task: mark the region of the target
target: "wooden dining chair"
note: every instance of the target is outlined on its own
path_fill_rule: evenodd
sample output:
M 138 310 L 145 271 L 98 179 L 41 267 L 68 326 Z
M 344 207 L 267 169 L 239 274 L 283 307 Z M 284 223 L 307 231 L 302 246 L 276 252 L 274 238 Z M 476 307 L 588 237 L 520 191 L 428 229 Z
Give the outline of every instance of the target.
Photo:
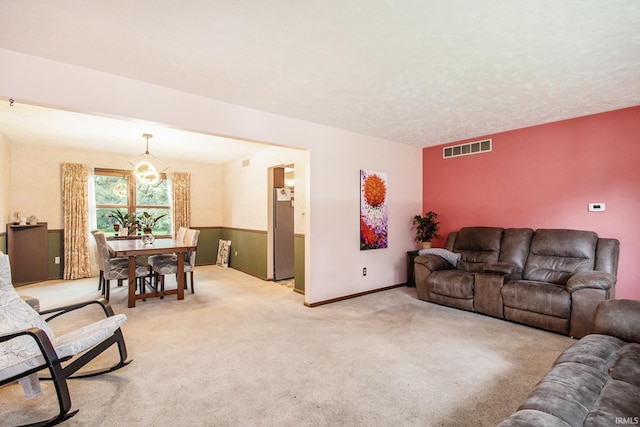
M 103 276 L 103 288 L 102 293 L 107 301 L 110 299 L 110 280 L 118 280 L 120 287 L 124 280 L 128 280 L 128 258 L 112 258 L 106 239 L 104 232 L 98 230 L 93 232 L 98 248 L 99 260 L 98 260 Z M 135 276 L 139 281 L 142 293 L 144 290 L 144 279 L 148 276 L 148 272 L 146 266 L 136 262 Z
M 105 281 L 104 277 L 104 273 L 102 261 L 102 255 L 101 250 L 96 239 L 96 257 L 99 267 L 99 277 L 98 290 L 101 290 L 103 295 L 104 295 L 105 290 L 103 286 Z M 113 264 L 117 263 L 124 266 L 128 266 L 128 259 L 125 257 L 115 257 L 110 249 L 109 251 L 110 255 L 109 262 Z M 95 236 L 95 232 L 103 232 L 100 230 L 94 230 L 90 233 Z M 119 281 L 119 286 L 122 286 L 122 280 Z
M 177 275 L 178 267 L 177 255 L 175 259 L 169 258 L 155 258 L 151 264 L 151 267 L 156 278 L 156 283 L 159 281 L 160 290 L 164 290 L 164 275 L 171 274 Z M 187 287 L 187 273 L 189 273 L 191 284 L 191 292 L 194 293 L 194 272 L 196 255 L 196 251 L 193 251 L 185 253 L 184 268 L 184 276 L 185 290 Z M 200 230 L 188 229 L 185 234 L 184 241 L 187 245 L 197 246 Z
M 153 273 L 153 269 L 152 267 L 154 262 L 160 262 L 161 260 L 166 261 L 177 261 L 177 254 L 158 254 L 156 255 L 152 255 L 148 257 L 147 261 L 150 273 Z M 188 229 L 187 227 L 179 227 L 178 231 L 175 238 L 176 240 L 183 241 L 185 237 L 186 233 Z

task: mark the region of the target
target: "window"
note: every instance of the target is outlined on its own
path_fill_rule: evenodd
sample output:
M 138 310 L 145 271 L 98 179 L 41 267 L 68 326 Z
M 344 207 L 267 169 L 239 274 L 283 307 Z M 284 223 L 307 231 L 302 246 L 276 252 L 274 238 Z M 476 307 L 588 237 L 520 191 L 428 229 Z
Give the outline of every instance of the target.
M 172 234 L 171 226 L 172 222 L 170 212 L 168 185 L 165 174 L 162 174 L 160 184 L 144 192 L 136 188 L 133 175 L 125 176 L 125 171 L 116 169 L 102 169 L 96 168 L 94 172 L 96 212 L 96 223 L 98 229 L 104 231 L 107 236 L 114 236 L 116 232 L 113 226 L 116 221 L 109 216 L 115 209 L 124 214 L 132 214 L 138 217 L 144 212 L 149 213 L 153 218 L 164 214 L 165 216 L 157 221 L 152 232 L 160 236 L 168 236 Z M 130 231 L 129 234 L 141 234 L 142 230 Z

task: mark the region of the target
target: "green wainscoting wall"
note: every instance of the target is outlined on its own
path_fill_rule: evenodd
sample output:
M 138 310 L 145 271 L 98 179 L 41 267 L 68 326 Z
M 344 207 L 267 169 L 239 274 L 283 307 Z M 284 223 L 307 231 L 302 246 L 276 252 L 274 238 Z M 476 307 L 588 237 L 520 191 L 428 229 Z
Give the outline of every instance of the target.
M 196 265 L 210 265 L 216 263 L 218 242 L 220 238 L 220 227 L 192 227 L 201 231 L 198 240 L 196 260 Z
M 305 290 L 305 236 L 296 234 L 294 237 L 294 250 L 295 256 L 294 273 L 295 283 L 294 287 L 295 291 L 304 294 Z
M 218 245 L 219 239 L 232 240 L 229 263 L 230 267 L 267 281 L 267 232 L 258 230 L 238 229 L 222 227 L 193 227 L 200 230 L 196 262 L 197 265 L 210 265 L 216 263 Z M 63 275 L 64 245 L 63 230 L 49 230 L 48 231 L 48 279 L 61 279 Z M 294 238 L 295 250 L 295 263 L 294 267 L 295 285 L 295 292 L 304 293 L 305 286 L 304 279 L 304 246 L 305 239 L 304 235 L 295 234 Z M 0 233 L 0 251 L 7 253 L 7 238 L 6 233 Z M 54 263 L 55 257 L 60 257 L 60 264 Z
M 220 239 L 231 241 L 230 255 L 229 260 L 229 266 L 233 268 L 262 279 L 267 280 L 267 231 L 240 229 L 222 228 L 221 231 Z M 215 243 L 215 252 L 217 253 L 218 242 Z
M 63 278 L 64 268 L 63 264 L 64 260 L 64 235 L 63 230 L 48 230 L 48 277 L 51 279 L 59 279 Z M 55 258 L 60 256 L 60 264 L 55 264 Z

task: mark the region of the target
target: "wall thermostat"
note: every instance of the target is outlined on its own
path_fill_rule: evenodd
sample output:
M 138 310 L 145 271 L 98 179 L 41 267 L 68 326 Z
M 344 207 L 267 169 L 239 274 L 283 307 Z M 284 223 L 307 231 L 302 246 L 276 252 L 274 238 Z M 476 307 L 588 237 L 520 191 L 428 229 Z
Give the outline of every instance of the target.
M 605 211 L 605 203 L 589 203 L 589 204 L 588 208 L 590 212 L 600 212 Z

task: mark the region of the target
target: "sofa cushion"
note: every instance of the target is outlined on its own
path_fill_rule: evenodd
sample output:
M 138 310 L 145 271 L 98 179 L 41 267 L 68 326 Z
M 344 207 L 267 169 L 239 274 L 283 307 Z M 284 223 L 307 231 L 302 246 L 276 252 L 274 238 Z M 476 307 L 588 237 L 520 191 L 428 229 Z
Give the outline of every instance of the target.
M 503 302 L 504 306 L 561 318 L 568 319 L 570 315 L 571 300 L 570 295 L 563 286 L 556 285 L 544 282 L 528 281 L 513 281 L 506 284 L 502 289 Z
M 461 258 L 457 266 L 458 269 L 470 272 L 475 272 L 482 271 L 484 263 L 491 262 L 498 262 L 502 236 L 504 229 L 495 227 L 465 227 L 457 232 L 452 252 L 461 253 Z
M 564 421 L 554 416 L 542 411 L 527 409 L 523 409 L 514 413 L 508 418 L 496 426 L 499 427 L 533 427 L 531 426 L 540 427 L 572 427 Z
M 444 270 L 442 271 L 435 271 L 429 276 L 428 280 L 431 292 L 437 294 L 463 299 L 472 299 L 474 295 L 474 290 L 475 274 L 463 271 L 451 270 Z
M 628 383 L 623 381 L 611 380 L 605 385 L 587 417 L 584 423 L 584 427 L 605 427 L 626 424 L 637 425 L 639 420 L 640 396 L 640 387 Z
M 592 334 L 584 337 L 566 350 L 556 359 L 555 364 L 567 362 L 573 362 L 585 364 L 606 373 L 614 363 L 618 356 L 618 352 L 625 344 L 625 342 L 615 337 L 597 334 Z
M 621 349 L 615 362 L 608 374 L 614 379 L 626 382 L 632 384 L 637 387 L 640 387 L 640 344 L 634 343 L 626 345 Z
M 504 230 L 499 257 L 499 262 L 506 263 L 516 266 L 519 272 L 522 272 L 529 254 L 530 245 L 533 234 L 533 230 L 528 228 L 509 228 Z
M 600 303 L 597 308 L 594 317 L 594 333 L 613 335 L 625 341 L 640 343 L 640 314 L 637 300 L 632 300 L 619 299 L 615 300 L 609 300 L 604 303 Z
M 598 238 L 596 233 L 588 231 L 553 229 L 540 229 L 535 231 L 532 239 L 528 258 L 524 269 L 523 278 L 529 280 L 548 282 L 564 285 L 572 274 L 577 271 L 593 270 L 595 263 L 595 255 Z
M 548 413 L 557 417 L 573 426 L 581 426 L 585 420 L 602 389 L 609 378 L 607 374 L 589 366 L 577 363 L 568 362 L 555 365 L 534 389 L 519 409 L 532 409 Z

